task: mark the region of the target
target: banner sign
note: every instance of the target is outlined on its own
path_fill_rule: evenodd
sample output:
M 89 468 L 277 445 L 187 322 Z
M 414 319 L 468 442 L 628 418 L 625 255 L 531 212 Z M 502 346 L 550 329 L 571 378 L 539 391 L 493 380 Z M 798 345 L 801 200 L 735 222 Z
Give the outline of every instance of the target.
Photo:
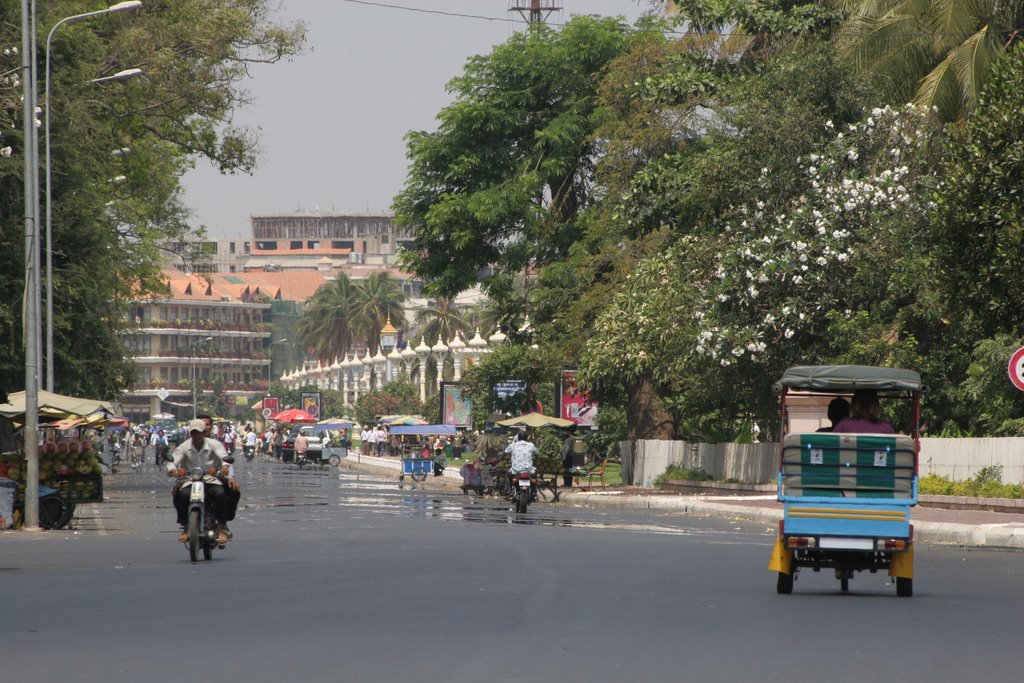
M 442 382 L 440 395 L 441 403 L 441 424 L 467 428 L 472 427 L 472 400 L 464 394 L 461 384 L 453 382 Z
M 302 392 L 300 396 L 301 404 L 301 409 L 306 411 L 317 420 L 321 419 L 321 392 Z
M 559 417 L 572 421 L 581 427 L 595 428 L 594 422 L 598 411 L 597 404 L 591 401 L 588 394 L 575 385 L 576 370 L 565 370 L 560 373 L 559 392 Z
M 525 406 L 527 395 L 527 382 L 520 380 L 507 379 L 496 383 L 493 387 L 494 397 L 492 408 L 495 412 L 517 414 L 525 411 Z
M 262 402 L 263 410 L 268 412 L 263 412 L 267 417 L 271 418 L 277 415 L 280 411 L 280 401 L 279 397 L 265 397 Z

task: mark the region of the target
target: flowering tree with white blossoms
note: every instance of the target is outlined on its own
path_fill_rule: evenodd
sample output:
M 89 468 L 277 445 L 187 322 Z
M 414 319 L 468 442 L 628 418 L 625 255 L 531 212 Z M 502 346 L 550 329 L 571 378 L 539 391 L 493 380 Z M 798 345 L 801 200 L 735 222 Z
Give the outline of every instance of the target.
M 926 224 L 936 180 L 927 169 L 937 137 L 928 112 L 911 106 L 900 109 L 876 108 L 863 120 L 835 133 L 820 151 L 795 161 L 807 181 L 801 192 L 781 204 L 777 197 L 753 196 L 720 219 L 709 237 L 687 237 L 636 270 L 623 291 L 600 319 L 584 358 L 585 375 L 592 383 L 618 377 L 627 382 L 645 375 L 676 393 L 675 404 L 685 424 L 697 425 L 702 431 L 726 434 L 730 423 L 752 418 L 766 424 L 775 412 L 770 386 L 786 366 L 802 363 L 853 361 L 882 364 L 916 355 L 916 329 L 929 314 L 915 309 L 928 302 Z M 750 413 L 730 415 L 718 412 L 726 403 L 748 407 Z

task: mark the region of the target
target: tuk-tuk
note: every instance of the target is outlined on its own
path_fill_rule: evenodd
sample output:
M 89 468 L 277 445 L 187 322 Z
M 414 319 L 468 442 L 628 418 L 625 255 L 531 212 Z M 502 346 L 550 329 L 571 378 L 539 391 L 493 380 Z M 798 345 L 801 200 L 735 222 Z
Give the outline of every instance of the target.
M 780 395 L 782 434 L 779 447 L 778 500 L 784 503 L 784 512 L 768 569 L 777 573 L 777 593 L 790 595 L 799 569 L 834 569 L 842 591 L 848 591 L 853 572 L 885 570 L 894 580 L 898 597 L 912 596 L 913 566 L 913 527 L 910 521 L 910 509 L 917 504 L 920 408 L 922 389 L 919 373 L 903 369 L 848 365 L 844 366 L 801 366 L 788 369 L 774 387 Z M 857 390 L 870 390 L 887 403 L 893 400 L 903 401 L 895 434 L 818 431 L 825 404 L 838 397 L 851 398 Z

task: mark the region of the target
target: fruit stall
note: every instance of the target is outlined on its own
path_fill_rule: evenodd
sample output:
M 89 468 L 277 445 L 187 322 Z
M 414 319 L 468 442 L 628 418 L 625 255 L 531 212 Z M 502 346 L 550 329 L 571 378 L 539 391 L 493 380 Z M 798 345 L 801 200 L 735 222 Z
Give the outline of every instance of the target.
M 40 435 L 38 449 L 40 506 L 39 521 L 44 528 L 62 528 L 72 519 L 77 503 L 103 502 L 103 472 L 100 457 L 96 450 L 99 432 L 108 421 L 112 413 L 108 404 L 40 392 Z M 7 421 L 7 428 L 0 430 L 10 438 L 3 441 L 4 452 L 0 453 L 0 524 L 0 529 L 20 526 L 27 484 L 27 461 L 18 431 L 23 420 L 23 400 L 20 406 L 16 394 L 7 404 L 0 404 L 0 421 Z

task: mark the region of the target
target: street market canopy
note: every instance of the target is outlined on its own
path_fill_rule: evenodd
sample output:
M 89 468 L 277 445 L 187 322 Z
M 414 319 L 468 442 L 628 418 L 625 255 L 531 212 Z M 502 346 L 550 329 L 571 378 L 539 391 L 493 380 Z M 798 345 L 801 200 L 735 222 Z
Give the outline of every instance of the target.
M 808 391 L 837 392 L 847 392 L 859 389 L 872 389 L 880 392 L 891 391 L 922 391 L 921 377 L 917 372 L 906 369 L 853 365 L 840 365 L 838 366 L 798 366 L 789 368 L 775 385 L 775 390 L 780 393 L 783 388 Z
M 398 425 L 393 427 L 389 430 L 392 435 L 447 435 L 452 436 L 456 435 L 456 428 L 451 425 L 433 424 L 435 425 L 426 424 L 424 425 Z
M 353 422 L 335 419 L 327 419 L 319 422 L 315 425 L 318 427 L 329 430 L 345 430 L 350 429 L 354 426 Z
M 114 410 L 111 403 L 104 401 L 66 396 L 42 390 L 38 390 L 38 406 L 40 415 L 49 418 L 85 417 L 98 413 L 103 413 L 107 415 L 114 415 Z M 25 391 L 10 393 L 8 403 L 0 404 L 0 415 L 18 422 L 25 412 Z
M 506 427 L 523 427 L 536 428 L 549 427 L 568 428 L 576 425 L 573 421 L 545 415 L 540 413 L 529 413 L 497 422 L 496 425 Z
M 427 425 L 428 421 L 416 415 L 385 415 L 380 418 L 380 421 L 388 425 L 402 425 L 406 426 L 411 425 Z

